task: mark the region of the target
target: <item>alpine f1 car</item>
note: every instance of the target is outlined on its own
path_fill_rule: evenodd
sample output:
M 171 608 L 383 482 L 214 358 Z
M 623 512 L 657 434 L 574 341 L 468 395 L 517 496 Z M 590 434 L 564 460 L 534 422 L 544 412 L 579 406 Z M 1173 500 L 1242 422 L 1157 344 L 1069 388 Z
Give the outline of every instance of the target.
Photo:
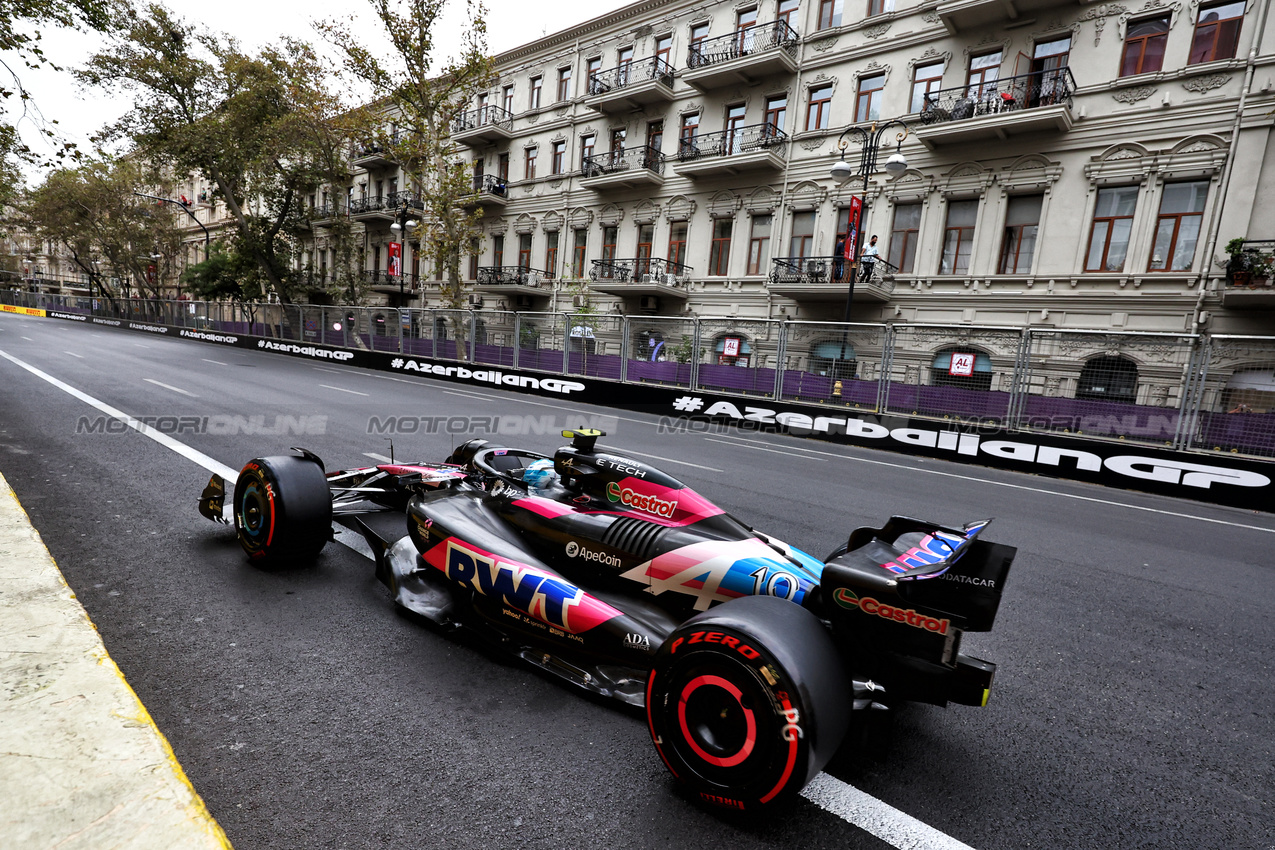
M 595 445 L 602 432 L 578 429 L 552 457 L 471 439 L 442 463 L 392 463 L 332 472 L 309 451 L 251 460 L 232 484 L 214 475 L 200 501 L 203 515 L 233 525 L 248 557 L 261 565 L 313 560 L 331 538 L 333 518 L 359 528 L 375 556 L 376 574 L 398 604 L 444 628 L 467 628 L 491 644 L 587 691 L 644 708 L 655 748 L 675 778 L 708 804 L 749 810 L 798 792 L 839 748 L 853 719 L 903 701 L 984 705 L 992 683 L 995 665 L 960 652 L 964 632 L 991 630 L 1015 549 L 978 538 L 990 519 L 953 528 L 896 515 L 879 528 L 859 528 L 823 561 L 748 526 L 653 466 Z M 372 527 L 394 522 L 395 512 L 407 518 L 392 534 Z

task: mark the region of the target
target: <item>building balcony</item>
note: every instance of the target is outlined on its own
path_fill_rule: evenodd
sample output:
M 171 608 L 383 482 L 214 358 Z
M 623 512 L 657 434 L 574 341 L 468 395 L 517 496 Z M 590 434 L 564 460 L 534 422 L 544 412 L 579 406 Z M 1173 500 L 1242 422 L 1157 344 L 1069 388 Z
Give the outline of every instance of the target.
M 394 192 L 384 196 L 360 198 L 350 201 L 349 212 L 351 218 L 364 221 L 379 220 L 391 221 L 395 219 L 405 203 L 409 212 L 419 214 L 423 208 L 420 198 L 411 192 Z
M 485 106 L 461 114 L 452 122 L 451 135 L 453 141 L 471 147 L 479 147 L 498 141 L 505 141 L 513 138 L 512 123 L 512 115 L 503 109 L 492 106 Z
M 590 289 L 614 296 L 668 296 L 683 299 L 688 298 L 687 283 L 693 267 L 662 258 L 633 258 L 628 259 L 594 260 L 589 275 L 591 280 Z
M 373 291 L 390 294 L 402 292 L 406 293 L 415 292 L 418 288 L 421 282 L 418 275 L 412 274 L 402 274 L 396 275 L 380 270 L 369 270 L 364 272 L 364 280 Z
M 495 175 L 475 175 L 473 186 L 473 192 L 458 199 L 457 204 L 460 208 L 471 209 L 481 207 L 486 209 L 503 208 L 508 204 L 508 191 L 506 182 Z
M 595 190 L 636 186 L 660 186 L 664 183 L 665 155 L 646 146 L 638 148 L 584 157 L 581 178 L 581 186 Z
M 939 145 L 975 142 L 1043 132 L 1067 132 L 1073 127 L 1072 101 L 1076 85 L 1069 67 L 1039 72 L 928 93 L 915 135 L 931 150 Z
M 480 294 L 489 292 L 504 295 L 549 297 L 553 290 L 552 282 L 554 278 L 554 272 L 522 266 L 490 266 L 479 267 L 476 281 Z
M 370 170 L 394 164 L 390 159 L 384 145 L 378 141 L 373 141 L 353 145 L 351 152 L 351 164 L 359 168 Z M 393 135 L 389 140 L 391 144 L 397 142 L 397 135 Z
M 603 113 L 628 112 L 637 110 L 652 103 L 669 102 L 673 100 L 674 70 L 668 63 L 657 57 L 637 62 L 630 62 L 609 70 L 595 73 L 588 79 L 588 94 L 583 101 L 584 105 Z
M 309 212 L 308 217 L 311 225 L 320 225 L 329 224 L 342 217 L 346 216 L 347 212 L 346 206 L 341 203 L 332 203 L 313 207 Z
M 865 280 L 860 280 L 861 272 L 843 257 L 830 256 L 826 257 L 789 257 L 772 259 L 772 270 L 769 277 L 769 292 L 801 302 L 845 302 L 852 276 L 854 277 L 854 299 L 860 301 L 886 302 L 891 299 L 894 287 L 894 273 L 897 269 L 881 258 L 875 263 L 872 274 Z
M 730 175 L 748 171 L 779 170 L 784 167 L 788 135 L 771 123 L 738 128 L 718 133 L 698 135 L 692 138 L 679 140 L 679 147 L 674 171 L 680 176 L 692 177 Z
M 998 24 L 1022 22 L 1029 23 L 1031 18 L 1043 12 L 1059 8 L 1056 0 L 948 0 L 939 3 L 935 11 L 949 33 L 953 34 L 991 27 Z
M 1223 308 L 1236 310 L 1251 309 L 1267 310 L 1275 309 L 1275 266 L 1275 240 L 1247 240 L 1239 243 L 1239 250 L 1232 253 L 1226 267 L 1226 276 L 1221 293 Z
M 782 73 L 795 74 L 797 67 L 796 53 L 801 38 L 786 22 L 776 21 L 758 25 L 720 37 L 703 40 L 689 49 L 687 67 L 682 73 L 682 80 L 704 92 L 741 83 L 751 85 L 762 78 Z

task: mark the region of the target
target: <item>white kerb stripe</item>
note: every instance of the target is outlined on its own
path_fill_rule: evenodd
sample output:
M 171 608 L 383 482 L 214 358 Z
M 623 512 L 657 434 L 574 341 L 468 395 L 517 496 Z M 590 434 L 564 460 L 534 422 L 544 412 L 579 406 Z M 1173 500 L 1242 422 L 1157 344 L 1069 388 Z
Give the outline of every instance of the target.
M 135 418 L 103 402 L 0 350 L 0 356 L 10 361 L 52 385 L 105 414 L 119 420 L 145 436 L 201 466 L 212 473 L 220 475 L 228 481 L 233 482 L 238 479 L 238 470 L 233 469 L 198 451 L 152 428 Z
M 820 773 L 801 791 L 801 795 L 820 807 L 836 815 L 901 850 L 974 850 L 970 846 L 951 837 L 862 791 L 825 773 Z

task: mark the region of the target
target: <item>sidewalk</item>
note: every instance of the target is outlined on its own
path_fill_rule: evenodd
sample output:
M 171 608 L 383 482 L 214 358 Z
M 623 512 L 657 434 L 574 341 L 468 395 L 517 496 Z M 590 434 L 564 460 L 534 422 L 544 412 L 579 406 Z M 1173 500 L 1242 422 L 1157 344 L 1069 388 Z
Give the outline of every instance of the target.
M 229 842 L 188 781 L 167 742 L 106 651 L 91 620 L 76 599 L 4 478 L 0 476 L 0 756 L 0 847 L 15 850 L 129 848 L 168 850 L 175 848 L 230 848 Z

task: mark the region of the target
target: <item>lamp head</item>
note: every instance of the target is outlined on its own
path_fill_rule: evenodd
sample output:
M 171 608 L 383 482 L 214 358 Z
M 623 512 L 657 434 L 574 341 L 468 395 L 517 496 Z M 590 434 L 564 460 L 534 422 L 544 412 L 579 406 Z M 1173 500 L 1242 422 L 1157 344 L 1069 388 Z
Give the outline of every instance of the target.
M 830 172 L 832 179 L 839 185 L 845 184 L 853 175 L 853 170 L 850 164 L 841 159 L 831 166 Z
M 886 172 L 892 177 L 896 177 L 902 174 L 908 167 L 907 160 L 900 151 L 897 151 L 889 157 L 884 167 Z
M 402 225 L 397 221 L 395 221 L 390 224 L 390 230 L 396 233 L 402 230 Z

